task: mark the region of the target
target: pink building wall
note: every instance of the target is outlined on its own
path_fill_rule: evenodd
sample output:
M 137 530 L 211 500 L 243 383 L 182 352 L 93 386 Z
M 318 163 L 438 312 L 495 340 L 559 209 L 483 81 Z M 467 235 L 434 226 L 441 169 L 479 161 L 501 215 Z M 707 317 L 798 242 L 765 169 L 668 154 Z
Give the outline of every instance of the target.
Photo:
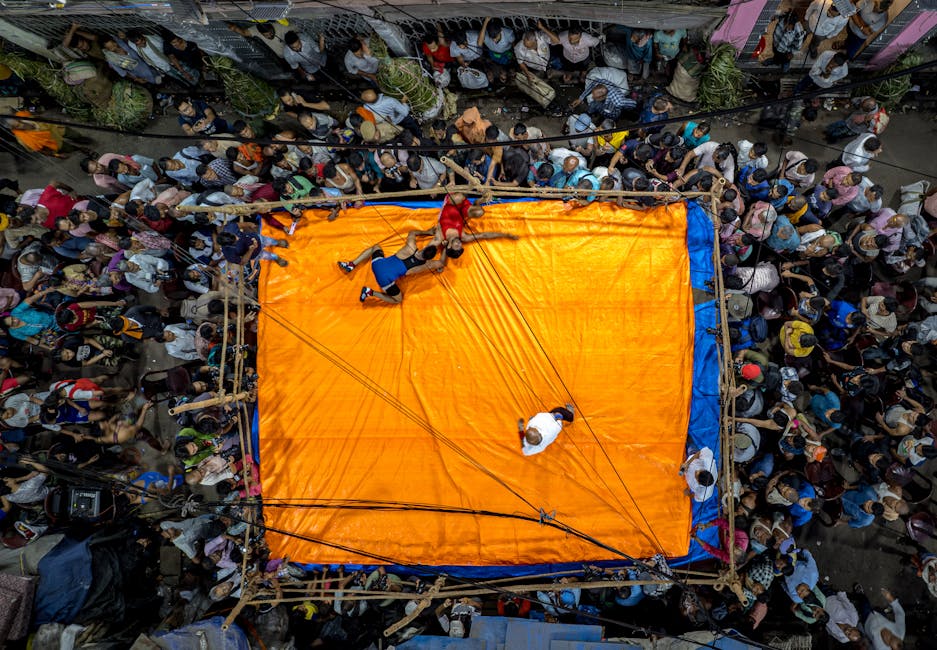
M 727 16 L 713 34 L 711 41 L 715 43 L 730 43 L 741 53 L 755 25 L 763 10 L 770 0 L 732 0 L 727 11 Z
M 878 52 L 868 64 L 868 68 L 874 70 L 885 68 L 896 60 L 900 55 L 920 41 L 933 29 L 937 26 L 937 11 L 928 10 L 920 13 L 889 43 Z

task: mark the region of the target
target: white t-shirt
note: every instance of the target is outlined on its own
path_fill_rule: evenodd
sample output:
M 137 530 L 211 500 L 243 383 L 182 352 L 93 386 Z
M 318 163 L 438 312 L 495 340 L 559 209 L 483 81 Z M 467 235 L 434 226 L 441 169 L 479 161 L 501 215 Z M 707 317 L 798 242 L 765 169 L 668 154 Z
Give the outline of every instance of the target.
M 699 453 L 697 457 L 692 460 L 687 467 L 685 473 L 685 477 L 688 485 L 692 493 L 693 499 L 698 502 L 703 502 L 712 497 L 716 488 L 715 481 L 710 486 L 703 486 L 696 480 L 696 473 L 704 470 L 709 472 L 715 480 L 717 473 L 713 452 L 708 447 L 704 447 Z
M 745 139 L 737 141 L 737 149 L 739 153 L 740 165 L 745 166 L 754 164 L 755 167 L 767 169 L 769 162 L 766 154 L 753 159 L 750 157 L 750 153 L 754 145 L 752 142 Z
M 359 71 L 374 75 L 378 70 L 379 64 L 378 60 L 374 57 L 370 55 L 366 55 L 359 57 L 349 50 L 345 53 L 344 64 L 349 74 L 356 75 Z
M 574 156 L 579 159 L 579 167 L 584 168 L 588 168 L 587 162 L 586 158 L 577 152 L 567 148 L 557 147 L 551 150 L 548 155 L 550 161 L 554 166 L 555 171 L 561 170 L 563 163 L 567 157 Z
M 417 171 L 411 171 L 411 176 L 417 181 L 419 189 L 426 189 L 431 188 L 437 185 L 440 176 L 445 173 L 447 169 L 443 163 L 433 158 L 425 156 L 420 156 L 422 163 L 421 168 Z
M 455 59 L 461 56 L 466 62 L 477 60 L 481 56 L 483 47 L 477 45 L 479 34 L 477 31 L 466 31 L 466 47 L 462 48 L 453 41 L 450 45 L 450 55 Z
M 865 150 L 863 146 L 868 139 L 878 136 L 868 133 L 857 137 L 845 145 L 842 156 L 843 164 L 849 167 L 856 172 L 865 172 L 869 169 L 870 163 L 874 156 Z
M 601 40 L 590 34 L 582 33 L 579 42 L 575 44 L 569 43 L 569 31 L 564 31 L 558 34 L 558 39 L 563 50 L 563 57 L 571 63 L 578 63 L 586 60 L 589 56 L 591 48 L 599 44 Z
M 783 176 L 797 187 L 802 189 L 814 185 L 815 177 L 815 173 L 801 173 L 797 171 L 797 167 L 809 156 L 798 151 L 789 151 L 785 153 L 785 160 L 788 165 Z
M 848 22 L 848 17 L 841 14 L 836 16 L 830 16 L 828 12 L 833 3 L 832 0 L 814 0 L 808 8 L 805 14 L 805 20 L 809 29 L 818 37 L 825 38 L 829 38 L 839 34 Z
M 856 5 L 859 16 L 866 25 L 872 30 L 872 34 L 876 34 L 884 28 L 888 21 L 888 11 L 880 12 L 875 11 L 875 4 L 874 0 L 860 0 Z M 849 21 L 849 29 L 855 35 L 863 39 L 868 38 L 855 23 Z
M 810 79 L 820 88 L 829 88 L 848 75 L 848 61 L 834 68 L 827 75 L 826 68 L 836 54 L 835 50 L 829 50 L 820 53 L 810 70 L 809 75 Z
M 742 290 L 749 295 L 753 295 L 759 292 L 763 292 L 770 291 L 777 287 L 780 282 L 780 277 L 777 268 L 772 262 L 762 261 L 754 267 L 740 266 L 736 267 L 735 271 L 735 275 L 742 279 L 744 285 Z
M 693 149 L 694 155 L 698 157 L 697 164 L 697 168 L 707 167 L 705 166 L 713 167 L 719 170 L 729 183 L 734 183 L 735 166 L 735 162 L 731 154 L 726 158 L 721 165 L 715 165 L 713 158 L 713 153 L 721 144 L 712 140 L 699 145 Z
M 530 417 L 525 429 L 536 428 L 541 435 L 542 439 L 538 445 L 530 445 L 524 438 L 522 451 L 525 456 L 533 455 L 541 452 L 548 446 L 554 442 L 562 430 L 562 421 L 557 420 L 555 416 L 551 413 L 542 412 Z
M 534 48 L 528 48 L 525 44 L 523 39 L 517 42 L 514 48 L 515 57 L 519 64 L 523 63 L 532 71 L 545 72 L 550 60 L 550 43 L 548 37 L 540 32 L 536 32 L 536 43 Z

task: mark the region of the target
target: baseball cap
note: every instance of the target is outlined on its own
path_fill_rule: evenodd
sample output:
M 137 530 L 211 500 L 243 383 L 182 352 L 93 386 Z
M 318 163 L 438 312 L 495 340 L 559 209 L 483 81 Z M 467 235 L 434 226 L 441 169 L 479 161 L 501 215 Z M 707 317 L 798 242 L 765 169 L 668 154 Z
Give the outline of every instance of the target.
M 359 129 L 362 139 L 367 142 L 377 142 L 377 130 L 376 125 L 372 122 L 366 120 L 360 125 Z
M 591 118 L 586 114 L 580 114 L 576 116 L 576 118 L 573 127 L 576 133 L 582 133 L 594 127 Z
M 753 305 L 752 300 L 748 295 L 740 292 L 727 292 L 726 299 L 726 306 L 729 319 L 737 321 L 742 320 L 751 314 Z

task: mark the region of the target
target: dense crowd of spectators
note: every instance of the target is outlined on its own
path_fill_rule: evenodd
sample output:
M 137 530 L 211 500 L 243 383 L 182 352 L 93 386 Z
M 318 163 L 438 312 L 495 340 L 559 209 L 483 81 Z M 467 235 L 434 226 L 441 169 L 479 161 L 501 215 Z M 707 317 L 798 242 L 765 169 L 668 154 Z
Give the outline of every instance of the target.
M 568 111 L 558 106 L 552 94 L 541 106 L 564 117 L 553 132 L 519 121 L 504 131 L 470 105 L 455 120 L 423 119 L 377 86 L 377 63 L 363 37 L 333 55 L 323 41 L 274 22 L 230 27 L 269 46 L 305 87 L 316 87 L 334 55 L 361 92 L 355 109 L 339 115 L 320 93 L 286 86 L 279 92 L 283 110 L 277 121 L 251 122 L 233 117 L 195 92 L 204 75 L 198 47 L 178 37 L 129 32 L 112 36 L 71 29 L 68 46 L 106 61 L 114 73 L 153 86 L 172 80 L 180 134 L 199 137 L 164 158 L 126 151 L 87 155 L 60 175 L 87 173 L 99 192 L 82 195 L 60 180 L 35 188 L 0 180 L 0 227 L 3 233 L 2 438 L 6 455 L 0 488 L 0 528 L 8 545 L 18 545 L 81 523 L 131 519 L 194 494 L 207 503 L 193 517 L 173 515 L 133 529 L 142 546 L 173 543 L 185 557 L 181 581 L 163 614 L 180 625 L 240 596 L 246 579 L 280 593 L 281 584 L 319 577 L 339 595 L 315 597 L 300 605 L 247 609 L 246 617 L 286 610 L 297 646 L 366 647 L 387 625 L 416 608 L 416 601 L 351 601 L 340 596 L 358 589 L 423 593 L 424 581 L 384 571 L 311 573 L 267 554 L 246 499 L 261 495 L 260 472 L 245 446 L 244 426 L 256 396 L 255 350 L 256 284 L 262 259 L 286 268 L 291 234 L 308 223 L 303 198 L 330 197 L 331 220 L 369 195 L 420 188 L 459 207 L 435 233 L 445 256 L 459 256 L 465 216 L 457 189 L 469 182 L 439 160 L 448 155 L 483 186 L 568 189 L 571 211 L 601 199 L 647 207 L 657 198 L 597 198 L 596 190 L 717 192 L 722 266 L 736 385 L 734 459 L 738 478 L 724 516 L 711 524 L 719 528 L 718 543 L 699 541 L 714 558 L 740 566 L 744 595 L 664 585 L 582 590 L 582 581 L 669 576 L 664 557 L 621 572 L 590 567 L 553 592 L 432 603 L 406 630 L 465 636 L 482 613 L 589 623 L 595 615 L 626 621 L 670 620 L 664 627 L 736 627 L 754 634 L 770 609 L 792 615 L 841 643 L 898 649 L 906 632 L 902 604 L 885 590 L 891 618 L 872 608 L 862 589 L 824 581 L 811 552 L 796 541 L 798 530 L 814 518 L 830 526 L 866 527 L 886 520 L 933 525 L 917 468 L 935 457 L 932 376 L 937 329 L 937 282 L 930 276 L 937 197 L 922 183 L 903 187 L 894 210 L 886 200 L 896 189 L 876 183 L 874 162 L 886 139 L 887 114 L 874 97 L 856 98 L 848 115 L 828 125 L 827 138 L 847 143 L 822 161 L 790 148 L 777 160 L 765 141 L 726 141 L 709 122 L 666 123 L 675 106 L 662 91 L 635 93 L 628 85 L 663 73 L 686 48 L 684 32 L 624 30 L 624 68 L 592 65 L 600 38 L 573 28 L 555 33 L 542 24 L 522 34 L 486 19 L 478 31 L 428 34 L 420 47 L 429 69 L 484 86 L 514 82 L 522 93 L 542 100 L 547 81 L 582 84 Z M 699 502 L 717 498 L 718 469 L 710 449 L 691 449 L 683 468 L 689 497 Z M 68 513 L 59 497 L 75 482 L 110 481 L 101 513 Z M 907 556 L 937 596 L 937 559 L 913 533 Z M 128 373 L 157 344 L 176 366 L 141 378 Z M 212 207 L 281 200 L 287 205 L 242 219 Z M 846 58 L 834 53 L 800 85 L 824 87 L 815 77 L 836 75 Z M 244 284 L 243 342 L 221 324 L 238 320 L 236 284 Z M 169 420 L 163 407 L 208 403 Z M 222 389 L 241 398 L 221 406 L 210 401 Z M 607 132 L 626 119 L 642 124 L 637 130 Z M 173 425 L 154 429 L 154 411 Z M 432 255 L 413 249 L 414 265 Z M 17 122 L 21 135 L 39 126 Z M 567 140 L 539 141 L 562 132 Z

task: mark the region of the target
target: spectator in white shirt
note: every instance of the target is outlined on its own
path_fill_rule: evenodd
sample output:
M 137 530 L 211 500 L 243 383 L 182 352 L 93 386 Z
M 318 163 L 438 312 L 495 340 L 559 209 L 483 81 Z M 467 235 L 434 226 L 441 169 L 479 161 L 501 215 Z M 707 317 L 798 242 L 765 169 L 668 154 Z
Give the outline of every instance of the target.
M 825 89 L 830 88 L 848 75 L 848 64 L 845 54 L 832 50 L 828 50 L 819 55 L 807 75 L 795 87 L 795 94 L 817 89 Z
M 845 145 L 841 159 L 844 165 L 851 168 L 855 172 L 859 172 L 863 173 L 868 171 L 871 161 L 875 157 L 880 154 L 883 148 L 880 139 L 873 134 L 867 133 L 859 136 Z
M 850 60 L 854 59 L 869 38 L 881 32 L 888 23 L 888 12 L 893 3 L 893 0 L 859 0 L 856 4 L 857 12 L 848 18 L 849 22 L 846 43 L 846 52 Z
M 171 157 L 165 157 L 160 159 L 159 163 L 165 175 L 186 187 L 190 187 L 201 180 L 196 171 L 204 163 L 202 157 L 209 153 L 194 144 L 177 152 Z
M 812 58 L 818 57 L 818 47 L 826 40 L 835 38 L 845 27 L 849 20 L 848 16 L 843 16 L 831 0 L 813 0 L 805 14 L 805 19 L 808 28 L 813 35 L 810 44 L 809 53 Z
M 741 280 L 741 291 L 747 294 L 752 295 L 762 292 L 769 292 L 776 288 L 780 283 L 780 276 L 777 268 L 772 262 L 766 261 L 761 261 L 753 267 L 747 266 L 736 266 L 730 277 L 735 276 Z
M 714 171 L 729 183 L 734 183 L 736 163 L 732 151 L 731 144 L 721 145 L 717 142 L 710 140 L 688 151 L 677 171 L 681 176 L 685 173 L 691 161 L 696 161 L 695 168 L 701 170 Z
M 284 37 L 289 28 L 276 22 L 265 22 L 263 23 L 258 23 L 246 28 L 238 26 L 232 23 L 228 23 L 228 28 L 232 31 L 246 38 L 256 37 L 273 52 L 279 58 L 283 59 L 286 45 Z
M 377 81 L 376 73 L 379 67 L 379 62 L 371 53 L 369 48 L 364 38 L 360 37 L 350 41 L 344 59 L 345 68 L 349 75 L 361 77 L 376 85 Z
M 539 143 L 527 144 L 525 140 L 536 140 L 544 137 L 543 131 L 538 127 L 521 123 L 517 123 L 512 129 L 510 137 L 513 141 L 523 143 L 519 145 L 528 151 L 532 160 L 545 160 L 550 151 L 550 143 Z
M 739 155 L 739 159 L 738 163 L 739 167 L 752 166 L 763 169 L 767 169 L 769 163 L 766 155 L 767 145 L 761 142 L 753 143 L 745 139 L 737 141 L 737 150 Z
M 873 181 L 864 175 L 860 185 L 860 191 L 854 199 L 847 204 L 848 209 L 853 213 L 860 214 L 871 212 L 877 212 L 882 209 L 882 197 L 885 189 L 880 185 L 873 183 Z
M 687 496 L 692 496 L 695 501 L 703 502 L 712 497 L 715 491 L 715 480 L 717 472 L 713 451 L 707 447 L 706 447 L 690 455 L 681 467 L 680 474 L 683 475 L 688 485 L 686 492 Z
M 169 275 L 169 263 L 164 259 L 141 253 L 137 253 L 132 258 L 121 261 L 118 268 L 123 272 L 127 282 L 147 293 L 158 293 L 163 280 Z
M 479 37 L 479 32 L 470 30 L 453 35 L 450 45 L 450 54 L 460 66 L 467 67 L 471 63 L 479 59 L 483 51 L 483 47 L 478 45 Z
M 164 345 L 168 354 L 173 357 L 186 361 L 194 361 L 201 358 L 196 349 L 195 341 L 196 337 L 196 329 L 194 326 L 181 323 L 179 324 L 170 324 L 165 326 L 162 336 Z
M 550 40 L 544 33 L 532 30 L 524 33 L 522 40 L 514 46 L 515 57 L 521 71 L 528 76 L 537 73 L 541 74 L 545 73 L 550 61 Z
M 885 615 L 877 611 L 873 611 L 867 617 L 864 625 L 866 634 L 871 641 L 874 650 L 897 650 L 903 647 L 903 640 L 906 632 L 905 623 L 905 614 L 900 603 L 888 590 L 883 588 L 881 591 L 892 610 L 894 617 L 894 621 L 889 620 Z
M 284 61 L 306 81 L 316 81 L 315 75 L 326 63 L 324 34 L 320 33 L 318 40 L 318 45 L 306 34 L 299 34 L 293 31 L 288 31 L 285 36 L 286 47 L 284 51 Z
M 362 92 L 361 99 L 364 103 L 366 108 L 386 121 L 402 128 L 410 130 L 416 136 L 421 136 L 422 130 L 420 126 L 412 116 L 407 105 L 394 98 L 378 93 L 373 90 L 369 89 Z
M 815 173 L 818 168 L 818 162 L 814 159 L 799 151 L 789 151 L 785 153 L 779 175 L 779 176 L 789 181 L 798 189 L 806 189 L 815 185 Z
M 407 161 L 407 166 L 410 171 L 410 175 L 411 179 L 410 184 L 411 188 L 429 189 L 435 187 L 441 187 L 446 182 L 447 174 L 447 168 L 440 161 L 426 156 L 416 155 L 411 155 Z
M 164 53 L 164 41 L 159 35 L 146 35 L 135 29 L 131 29 L 126 34 L 118 33 L 119 37 L 127 42 L 128 46 L 148 65 L 163 75 L 170 75 L 184 83 L 189 83 L 174 67 L 168 57 Z
M 858 629 L 859 621 L 858 612 L 853 604 L 848 598 L 845 592 L 840 591 L 833 595 L 827 596 L 824 608 L 830 618 L 825 625 L 828 632 L 839 643 L 845 644 L 858 642 L 862 637 L 862 632 Z

